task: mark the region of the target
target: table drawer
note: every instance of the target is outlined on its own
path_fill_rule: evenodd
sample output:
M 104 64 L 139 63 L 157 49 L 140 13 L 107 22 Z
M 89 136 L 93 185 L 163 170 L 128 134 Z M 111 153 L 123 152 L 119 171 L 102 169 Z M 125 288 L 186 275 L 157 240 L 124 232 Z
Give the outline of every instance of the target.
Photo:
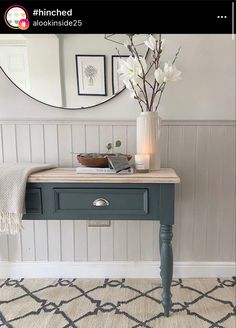
M 127 215 L 131 214 L 144 215 L 148 215 L 148 189 L 144 188 L 131 189 L 121 188 L 84 188 L 58 188 L 54 190 L 55 212 L 58 213 L 63 213 L 76 212 L 90 214 L 104 214 Z
M 42 212 L 42 200 L 41 189 L 39 188 L 29 188 L 31 189 L 26 189 L 25 203 L 26 211 L 27 214 L 41 214 Z

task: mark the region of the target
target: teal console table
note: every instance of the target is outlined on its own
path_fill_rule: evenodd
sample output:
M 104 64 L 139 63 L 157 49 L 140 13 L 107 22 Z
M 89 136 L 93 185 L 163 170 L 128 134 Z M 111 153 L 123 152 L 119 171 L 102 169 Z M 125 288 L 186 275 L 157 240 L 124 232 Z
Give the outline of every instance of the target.
M 25 220 L 51 220 L 56 219 L 89 220 L 93 219 L 126 220 L 160 220 L 160 230 L 159 241 L 160 245 L 161 273 L 162 283 L 163 287 L 162 300 L 165 316 L 169 316 L 169 312 L 171 308 L 171 284 L 173 272 L 173 259 L 171 242 L 172 240 L 172 226 L 174 223 L 174 194 L 175 184 L 180 182 L 179 178 L 173 170 L 167 168 L 143 174 L 137 173 L 130 175 L 112 175 L 76 174 L 75 169 L 59 169 L 59 168 L 36 173 L 31 175 L 28 180 L 26 195 L 26 213 L 23 218 Z

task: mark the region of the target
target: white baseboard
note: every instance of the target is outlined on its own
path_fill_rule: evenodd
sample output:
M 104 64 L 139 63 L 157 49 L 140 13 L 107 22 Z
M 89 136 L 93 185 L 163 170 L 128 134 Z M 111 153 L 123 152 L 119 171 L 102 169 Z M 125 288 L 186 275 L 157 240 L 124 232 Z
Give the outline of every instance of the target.
M 134 262 L 125 262 L 121 261 L 113 262 L 2 262 L 0 264 L 0 278 L 72 278 L 153 278 L 160 278 L 160 263 L 152 261 Z M 230 277 L 235 275 L 235 262 L 174 262 L 174 278 L 187 278 L 220 277 Z

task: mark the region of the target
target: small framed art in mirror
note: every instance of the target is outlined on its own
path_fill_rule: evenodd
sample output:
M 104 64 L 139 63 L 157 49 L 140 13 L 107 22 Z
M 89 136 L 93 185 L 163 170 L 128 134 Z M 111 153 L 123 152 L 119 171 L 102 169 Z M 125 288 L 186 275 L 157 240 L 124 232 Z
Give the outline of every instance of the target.
M 106 96 L 106 74 L 105 55 L 76 55 L 76 67 L 77 79 L 78 95 L 89 95 L 87 96 L 96 95 L 94 96 L 101 95 Z

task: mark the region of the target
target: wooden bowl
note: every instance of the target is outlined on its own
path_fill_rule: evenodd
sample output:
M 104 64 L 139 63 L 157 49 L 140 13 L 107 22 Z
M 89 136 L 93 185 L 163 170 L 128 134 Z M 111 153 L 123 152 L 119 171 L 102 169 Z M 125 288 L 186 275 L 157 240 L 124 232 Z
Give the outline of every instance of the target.
M 77 159 L 79 162 L 81 164 L 88 167 L 109 167 L 108 162 L 108 160 L 106 156 L 116 156 L 116 154 L 102 154 L 100 155 L 105 157 L 87 157 L 83 155 L 79 154 L 77 155 Z M 128 161 L 132 158 L 132 156 L 128 154 L 121 154 L 127 157 Z

